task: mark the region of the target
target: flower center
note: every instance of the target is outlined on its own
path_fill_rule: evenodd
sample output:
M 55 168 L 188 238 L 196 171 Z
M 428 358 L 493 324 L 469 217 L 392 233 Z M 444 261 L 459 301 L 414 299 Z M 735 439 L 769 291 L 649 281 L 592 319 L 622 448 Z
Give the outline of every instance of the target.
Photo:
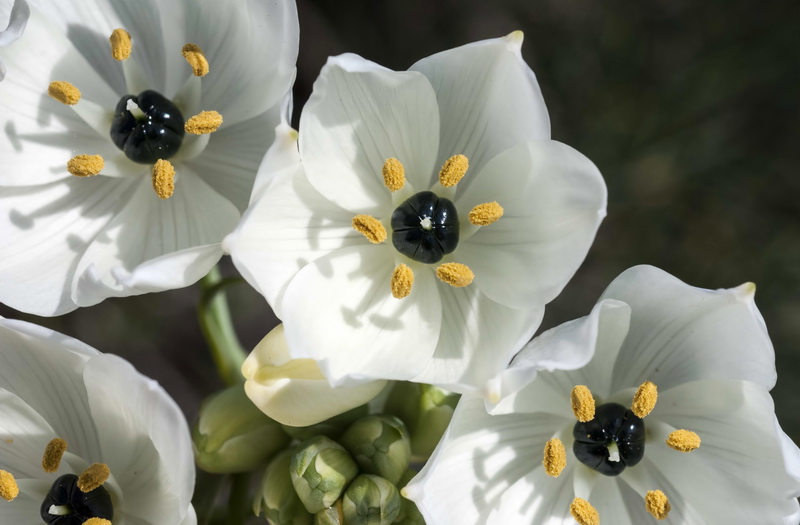
M 121 98 L 116 107 L 110 130 L 110 135 L 113 142 L 132 161 L 143 164 L 154 164 L 157 160 L 171 158 L 177 153 L 183 141 L 185 121 L 180 111 L 170 100 L 153 90 L 145 90 L 137 96 L 127 94 Z
M 87 492 L 83 492 L 79 487 L 79 477 L 73 474 L 65 474 L 55 480 L 50 490 L 44 499 L 40 508 L 40 516 L 45 523 L 57 525 L 80 525 L 92 518 L 100 518 L 108 520 L 112 520 L 114 514 L 112 501 L 109 493 L 103 486 L 99 486 Z
M 391 217 L 392 243 L 399 252 L 415 261 L 430 264 L 439 262 L 445 255 L 453 252 L 457 248 L 459 237 L 459 224 L 457 212 L 453 202 L 430 191 L 422 191 L 413 195 L 395 209 Z
M 596 407 L 594 418 L 586 422 L 577 422 L 573 429 L 574 444 L 573 451 L 577 459 L 587 466 L 607 476 L 617 476 L 628 466 L 635 466 L 644 456 L 645 434 L 644 421 L 630 410 L 616 403 L 607 403 Z

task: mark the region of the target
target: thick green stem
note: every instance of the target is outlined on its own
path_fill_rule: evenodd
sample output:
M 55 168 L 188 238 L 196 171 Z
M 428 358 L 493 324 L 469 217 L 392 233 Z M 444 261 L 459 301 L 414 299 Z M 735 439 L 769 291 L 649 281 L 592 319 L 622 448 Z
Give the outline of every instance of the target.
M 202 331 L 211 351 L 212 357 L 221 379 L 228 385 L 234 385 L 243 381 L 240 370 L 246 354 L 236 335 L 227 301 L 223 289 L 231 284 L 241 282 L 241 278 L 222 278 L 219 270 L 216 266 L 200 281 L 201 297 L 198 306 L 198 317 Z

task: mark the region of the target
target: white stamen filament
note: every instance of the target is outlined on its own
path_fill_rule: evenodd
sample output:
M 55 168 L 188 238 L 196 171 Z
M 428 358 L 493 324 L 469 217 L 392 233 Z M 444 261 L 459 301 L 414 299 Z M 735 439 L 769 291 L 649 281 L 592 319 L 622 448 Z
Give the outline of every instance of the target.
M 126 109 L 138 120 L 146 119 L 146 115 L 132 99 L 129 99 L 126 103 Z
M 67 516 L 73 514 L 73 509 L 68 505 L 51 505 L 48 511 L 49 515 L 60 516 Z
M 426 216 L 420 220 L 420 225 L 423 230 L 430 231 L 432 228 L 432 221 L 430 217 Z
M 619 450 L 616 442 L 612 441 L 607 447 L 609 454 L 609 458 L 608 458 L 610 462 L 619 462 L 620 460 Z

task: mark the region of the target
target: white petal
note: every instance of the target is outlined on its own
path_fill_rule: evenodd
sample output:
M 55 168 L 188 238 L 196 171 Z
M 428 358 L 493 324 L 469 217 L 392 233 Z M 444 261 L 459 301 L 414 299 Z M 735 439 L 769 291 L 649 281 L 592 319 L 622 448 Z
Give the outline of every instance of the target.
M 432 271 L 415 271 L 414 287 L 410 295 L 403 299 L 395 299 L 390 293 L 390 281 L 394 266 L 392 247 L 365 245 L 338 249 L 304 267 L 289 284 L 281 306 L 287 342 L 294 358 L 315 358 L 333 386 L 343 386 L 372 379 L 409 379 L 419 373 L 433 353 L 441 326 L 442 305 Z
M 204 276 L 222 255 L 221 242 L 225 235 L 233 230 L 239 218 L 238 210 L 228 201 L 215 192 L 196 175 L 187 170 L 179 174 L 174 195 L 166 200 L 159 199 L 153 192 L 149 178 L 140 181 L 135 192 L 124 206 L 88 248 L 78 265 L 72 291 L 73 300 L 79 305 L 84 306 L 95 304 L 108 297 L 133 295 L 163 289 L 184 287 Z
M 351 246 L 364 246 L 367 240 L 352 228 L 353 214 L 331 203 L 310 185 L 299 162 L 276 173 L 260 197 L 249 207 L 235 232 L 225 239 L 225 249 L 230 253 L 237 268 L 250 284 L 266 297 L 278 317 L 283 318 L 283 295 L 291 279 L 305 266 L 336 249 Z
M 489 381 L 503 370 L 519 350 L 530 338 L 539 326 L 544 312 L 544 308 L 526 309 L 509 308 L 486 298 L 474 284 L 461 289 L 436 281 L 441 298 L 442 318 L 441 334 L 432 359 L 427 366 L 413 381 L 434 384 L 458 392 L 478 389 L 485 394 L 489 387 Z
M 525 461 L 530 468 L 532 464 L 537 464 L 537 468 L 518 481 L 504 493 L 500 503 L 486 522 L 491 525 L 504 525 L 514 523 L 539 524 L 539 523 L 571 525 L 576 523 L 570 514 L 570 505 L 574 497 L 573 480 L 575 466 L 569 465 L 558 478 L 552 478 L 546 475 L 540 465 L 545 442 L 541 442 L 541 449 L 538 454 L 520 458 L 520 462 Z
M 394 72 L 354 55 L 343 55 L 328 60 L 314 86 L 313 92 L 304 109 L 300 124 L 300 150 L 310 182 L 319 192 L 338 205 L 355 213 L 378 214 L 385 213 L 391 202 L 391 193 L 383 184 L 382 167 L 386 158 L 395 157 L 404 164 L 407 181 L 418 191 L 430 186 L 439 142 L 439 121 L 436 97 L 427 79 L 418 72 Z
M 44 481 L 33 479 L 18 479 L 17 482 L 20 489 L 20 495 L 11 503 L 3 502 L 4 504 L 0 506 L 0 522 L 17 525 L 38 525 L 44 522 L 40 519 L 40 508 L 44 499 L 52 485 L 52 481 Z
M 641 524 L 656 523 L 646 509 L 643 496 L 637 493 L 620 477 L 613 478 L 600 475 L 587 500 L 597 509 L 601 523 L 620 524 Z M 570 517 L 570 521 L 565 521 L 564 525 L 576 523 Z M 668 521 L 664 523 L 675 523 Z
M 0 46 L 5 46 L 10 44 L 19 38 L 23 33 L 27 24 L 30 13 L 30 9 L 25 0 L 13 0 L 13 7 L 12 0 L 6 0 L 0 9 L 0 28 L 4 22 L 6 29 L 0 32 Z
M 604 354 L 601 359 L 617 362 L 613 377 L 612 390 L 636 386 L 645 380 L 653 381 L 661 389 L 697 379 L 727 378 L 754 381 L 768 390 L 774 386 L 776 378 L 773 349 L 764 322 L 753 301 L 753 285 L 748 285 L 728 290 L 707 290 L 690 286 L 661 270 L 647 266 L 638 266 L 628 270 L 615 279 L 604 293 L 602 298 L 613 298 L 629 303 L 632 311 L 629 334 L 618 356 L 612 353 Z
M 41 462 L 43 453 L 48 442 L 55 437 L 55 432 L 47 422 L 21 398 L 5 389 L 0 387 L 0 467 L 10 472 L 17 478 L 33 478 L 40 477 L 42 473 Z
M 175 523 L 182 520 L 190 501 L 195 474 L 188 426 L 179 408 L 157 383 L 140 375 L 129 363 L 113 355 L 98 355 L 88 361 L 84 374 L 90 407 L 101 442 L 102 456 L 123 492 L 122 505 L 117 511 L 131 517 L 137 517 L 151 523 Z
M 7 189 L 0 192 L 0 229 L 5 239 L 0 248 L 0 301 L 20 310 L 41 315 L 58 315 L 77 308 L 70 296 L 70 283 L 78 263 L 86 248 L 109 221 L 120 201 L 124 202 L 132 192 L 132 184 L 122 180 L 99 177 L 84 179 L 73 177 L 64 181 L 44 186 Z
M 279 172 L 299 169 L 301 162 L 298 149 L 298 132 L 292 128 L 283 116 L 281 121 L 274 130 L 275 140 L 267 151 L 258 170 L 251 194 L 249 204 L 256 202 L 261 196 L 265 188 L 269 185 Z
M 473 182 L 455 199 L 459 214 L 465 219 L 469 211 L 477 204 L 496 201 L 504 208 L 504 215 L 495 223 L 481 228 L 469 238 L 462 240 L 454 255 L 475 272 L 475 283 L 490 298 L 509 307 L 526 308 L 542 306 L 557 296 L 580 265 L 589 249 L 601 220 L 605 216 L 606 190 L 603 180 L 593 163 L 572 148 L 553 141 L 537 141 L 520 145 L 499 155 L 487 163 L 481 171 L 476 173 Z
M 84 344 L 56 332 L 27 323 L 0 319 L 0 387 L 14 394 L 21 399 L 36 413 L 51 426 L 55 434 L 48 437 L 44 443 L 55 437 L 61 437 L 68 442 L 70 452 L 82 457 L 100 457 L 100 449 L 85 387 L 82 378 L 82 373 L 86 363 L 97 352 Z
M 534 74 L 523 60 L 520 51 L 522 40 L 520 31 L 506 37 L 473 43 L 433 55 L 414 64 L 410 69 L 421 72 L 428 77 L 435 90 L 440 110 L 442 143 L 439 148 L 438 166 L 453 154 L 465 154 L 470 160 L 470 172 L 462 184 L 466 186 L 471 184 L 472 174 L 479 173 L 485 164 L 501 152 L 522 142 L 550 139 L 549 119 L 542 95 Z

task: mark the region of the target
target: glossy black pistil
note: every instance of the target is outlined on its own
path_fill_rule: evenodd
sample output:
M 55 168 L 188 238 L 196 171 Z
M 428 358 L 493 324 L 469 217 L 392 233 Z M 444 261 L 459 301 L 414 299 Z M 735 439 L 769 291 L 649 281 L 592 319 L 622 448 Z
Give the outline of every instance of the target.
M 152 164 L 161 159 L 169 159 L 177 153 L 181 146 L 184 135 L 184 119 L 180 111 L 171 101 L 155 91 L 145 90 L 137 96 L 126 95 L 121 98 L 116 107 L 110 131 L 111 138 L 115 145 L 122 150 L 129 159 L 137 163 Z M 129 99 L 133 101 L 145 115 L 136 117 L 127 107 Z
M 439 196 L 429 191 L 423 191 L 415 194 L 396 208 L 391 217 L 392 237 L 393 245 L 399 252 L 416 261 L 430 264 L 439 262 L 445 255 L 451 253 L 456 249 L 459 239 L 459 223 L 456 209 L 451 200 Z
M 645 428 L 644 421 L 638 417 L 629 409 L 616 403 L 608 403 L 596 407 L 594 419 L 585 423 L 577 422 L 573 429 L 574 444 L 573 451 L 577 459 L 587 466 L 605 475 L 612 476 L 617 476 L 627 467 L 636 465 L 643 458 L 645 442 Z M 608 447 L 613 443 L 617 445 L 619 453 L 619 461 L 610 461 Z
M 86 493 L 82 492 L 77 485 L 78 476 L 71 474 L 66 474 L 56 479 L 41 505 L 40 510 L 40 515 L 44 523 L 55 525 L 81 525 L 90 518 L 102 518 L 113 522 L 114 513 L 110 493 L 102 486 Z M 70 512 L 65 515 L 52 515 L 49 510 L 53 507 L 64 507 Z

